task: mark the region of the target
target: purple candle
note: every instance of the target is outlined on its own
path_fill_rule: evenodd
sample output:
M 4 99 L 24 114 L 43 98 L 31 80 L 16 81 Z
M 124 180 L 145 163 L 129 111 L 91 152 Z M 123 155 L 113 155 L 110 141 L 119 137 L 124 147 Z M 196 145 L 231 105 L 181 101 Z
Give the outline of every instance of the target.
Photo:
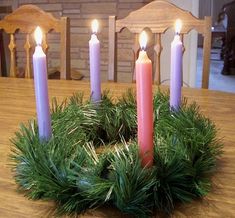
M 51 119 L 49 105 L 48 93 L 47 76 L 47 65 L 46 56 L 42 49 L 41 45 L 42 41 L 42 32 L 41 30 L 38 26 L 35 31 L 35 35 L 36 45 L 35 51 L 33 55 L 33 59 L 34 79 L 35 91 L 36 101 L 37 115 L 39 134 L 39 138 L 42 140 L 49 140 L 52 134 L 51 125 Z
M 101 100 L 101 90 L 100 71 L 100 43 L 96 35 L 98 28 L 98 22 L 95 18 L 92 23 L 92 32 L 91 38 L 89 42 L 89 46 L 90 64 L 90 78 L 91 94 L 91 98 L 92 102 L 97 102 Z
M 174 39 L 171 44 L 171 69 L 170 88 L 170 107 L 175 109 L 176 110 L 180 107 L 181 103 L 181 96 L 182 76 L 182 63 L 183 47 L 182 43 L 180 39 L 180 35 L 179 34 L 182 26 L 182 22 L 178 18 L 175 25 L 175 29 L 176 33 Z

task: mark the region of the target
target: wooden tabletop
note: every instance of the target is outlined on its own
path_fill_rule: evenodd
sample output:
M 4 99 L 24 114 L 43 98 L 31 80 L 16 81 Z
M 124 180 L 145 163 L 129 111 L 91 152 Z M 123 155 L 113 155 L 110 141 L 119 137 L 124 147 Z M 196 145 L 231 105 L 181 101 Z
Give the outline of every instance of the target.
M 210 194 L 202 200 L 179 206 L 172 217 L 235 217 L 235 123 L 235 94 L 205 90 L 184 88 L 183 95 L 191 101 L 195 101 L 200 105 L 202 113 L 212 119 L 219 129 L 219 137 L 221 137 L 224 144 L 224 153 L 219 163 L 218 173 L 214 174 L 213 181 L 214 187 Z M 17 192 L 16 187 L 11 170 L 9 158 L 11 144 L 9 139 L 13 137 L 21 122 L 25 122 L 29 119 L 35 116 L 35 98 L 34 93 L 33 80 L 28 79 L 0 78 L 0 218 L 18 218 L 51 217 L 50 213 L 53 209 L 53 202 L 48 202 L 27 200 L 22 193 Z M 60 102 L 66 97 L 77 91 L 84 91 L 85 97 L 89 97 L 89 83 L 86 82 L 76 81 L 49 80 L 49 93 L 50 97 L 57 97 Z M 128 217 L 123 215 L 113 208 L 103 208 L 95 210 L 89 211 L 81 217 Z M 101 85 L 103 89 L 109 89 L 116 96 L 120 96 L 127 88 L 131 87 L 135 88 L 135 84 L 106 83 Z M 168 87 L 161 87 L 162 90 Z

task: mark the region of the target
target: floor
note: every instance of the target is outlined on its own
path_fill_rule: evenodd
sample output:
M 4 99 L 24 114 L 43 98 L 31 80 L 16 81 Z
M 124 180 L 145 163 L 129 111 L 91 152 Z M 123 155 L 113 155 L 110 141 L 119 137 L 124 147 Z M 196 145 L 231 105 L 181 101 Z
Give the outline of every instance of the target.
M 221 74 L 221 73 L 223 66 L 223 61 L 219 59 L 220 55 L 220 50 L 218 49 L 212 49 L 211 56 L 210 78 L 209 81 L 209 89 L 235 93 L 235 75 L 231 75 L 227 76 Z M 200 48 L 198 48 L 198 53 L 197 68 L 196 87 L 200 88 L 201 87 L 201 83 L 202 63 L 202 49 Z

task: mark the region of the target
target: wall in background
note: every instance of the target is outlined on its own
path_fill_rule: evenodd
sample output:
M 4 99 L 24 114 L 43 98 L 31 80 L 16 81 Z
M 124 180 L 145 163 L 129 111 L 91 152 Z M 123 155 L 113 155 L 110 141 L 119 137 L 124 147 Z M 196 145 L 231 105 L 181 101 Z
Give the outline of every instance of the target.
M 216 23 L 218 18 L 218 14 L 219 14 L 224 4 L 231 2 L 233 1 L 231 0 L 199 0 L 199 17 L 203 18 L 205 16 L 212 16 L 212 24 L 214 24 Z

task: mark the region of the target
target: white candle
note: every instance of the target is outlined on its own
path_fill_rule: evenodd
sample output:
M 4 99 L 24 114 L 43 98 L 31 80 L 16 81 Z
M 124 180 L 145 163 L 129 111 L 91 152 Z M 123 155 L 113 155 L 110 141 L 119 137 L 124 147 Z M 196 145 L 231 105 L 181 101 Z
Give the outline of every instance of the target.
M 183 46 L 180 37 L 179 33 L 180 33 L 182 27 L 182 23 L 181 20 L 177 20 L 175 26 L 175 35 L 174 39 L 171 44 L 171 72 L 170 91 L 170 106 L 176 110 L 180 107 L 181 103 L 181 96 L 182 76 L 182 64 Z
M 51 120 L 48 95 L 47 73 L 47 65 L 46 56 L 42 49 L 41 45 L 42 41 L 42 32 L 41 30 L 38 26 L 35 31 L 35 33 L 36 47 L 33 56 L 34 81 L 35 91 L 36 101 L 37 115 L 39 134 L 39 138 L 47 140 L 51 137 L 52 133 L 51 126 Z
M 89 46 L 90 64 L 90 76 L 91 96 L 91 100 L 94 102 L 100 101 L 101 99 L 101 90 L 100 71 L 100 43 L 98 39 L 96 34 L 98 29 L 98 22 L 97 20 L 93 20 L 92 25 L 92 32 L 91 38 L 89 42 Z

